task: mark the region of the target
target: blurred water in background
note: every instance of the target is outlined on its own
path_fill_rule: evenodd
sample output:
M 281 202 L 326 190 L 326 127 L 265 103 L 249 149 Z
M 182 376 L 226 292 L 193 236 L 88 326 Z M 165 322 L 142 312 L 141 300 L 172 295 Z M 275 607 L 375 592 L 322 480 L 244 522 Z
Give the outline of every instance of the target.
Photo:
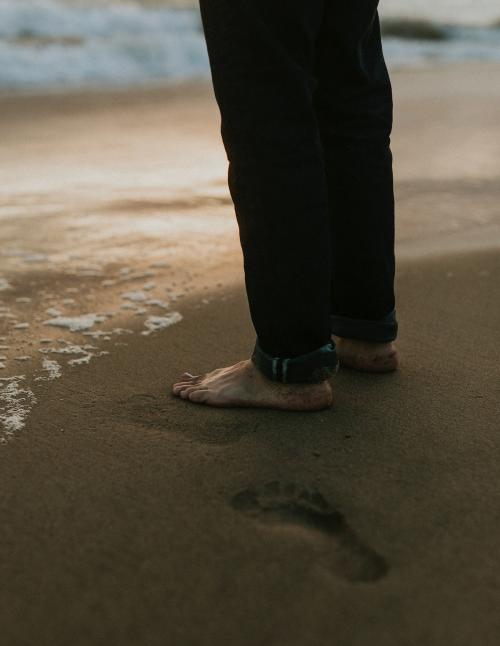
M 197 4 L 188 0 L 0 0 L 0 89 L 15 89 L 123 85 L 131 85 L 208 76 L 208 64 Z M 500 61 L 500 6 L 498 0 L 382 0 L 380 11 L 384 29 L 384 49 L 389 66 L 426 65 L 442 62 L 477 60 Z

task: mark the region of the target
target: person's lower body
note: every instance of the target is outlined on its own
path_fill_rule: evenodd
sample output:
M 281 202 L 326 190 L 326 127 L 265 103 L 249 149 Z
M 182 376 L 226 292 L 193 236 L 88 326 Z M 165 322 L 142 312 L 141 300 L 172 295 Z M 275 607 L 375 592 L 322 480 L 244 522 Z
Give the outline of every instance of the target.
M 199 0 L 212 71 L 213 84 L 222 119 L 221 131 L 229 162 L 228 182 L 238 221 L 250 312 L 257 336 L 251 361 L 242 362 L 241 369 L 254 385 L 261 380 L 273 393 L 328 392 L 325 383 L 339 365 L 334 337 L 374 344 L 389 344 L 397 333 L 394 299 L 394 209 L 389 139 L 392 121 L 391 88 L 382 53 L 376 0 L 275 0 Z M 194 401 L 224 405 L 224 397 L 210 402 L 210 388 L 222 376 L 226 390 L 234 372 L 215 371 L 210 379 L 184 375 L 173 391 Z M 246 405 L 239 395 L 226 405 Z M 322 398 L 325 406 L 331 403 L 331 394 Z M 272 395 L 260 405 L 272 405 Z M 300 404 L 280 407 L 301 408 Z M 303 408 L 322 407 L 317 403 Z

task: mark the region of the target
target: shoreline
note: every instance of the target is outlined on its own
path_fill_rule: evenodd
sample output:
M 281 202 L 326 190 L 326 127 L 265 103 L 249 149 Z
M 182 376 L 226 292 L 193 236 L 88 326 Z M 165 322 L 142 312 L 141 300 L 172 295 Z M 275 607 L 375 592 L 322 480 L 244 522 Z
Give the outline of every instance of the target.
M 0 265 L 0 292 L 1 380 L 20 373 L 33 380 L 45 376 L 43 359 L 57 360 L 57 343 L 70 349 L 75 344 L 68 328 L 50 328 L 43 322 L 58 317 L 72 320 L 91 315 L 102 321 L 87 328 L 89 349 L 66 358 L 84 363 L 92 352 L 106 352 L 116 341 L 112 329 L 142 329 L 149 320 L 166 321 L 192 296 L 203 304 L 213 294 L 243 283 L 242 261 L 235 218 L 225 176 L 227 164 L 219 133 L 219 116 L 210 83 L 190 83 L 135 92 L 110 90 L 34 97 L 0 97 L 2 124 L 0 218 L 2 222 Z M 491 89 L 495 73 L 500 80 L 500 64 L 399 72 L 392 76 L 396 108 L 393 144 L 397 212 L 396 223 L 396 251 L 397 263 L 462 251 L 486 251 L 500 245 L 500 183 L 498 179 L 500 82 Z M 45 353 L 40 341 L 49 338 L 54 356 Z
M 189 95 L 192 90 L 196 93 L 199 89 L 212 89 L 211 77 L 205 76 L 182 79 L 152 81 L 144 83 L 124 85 L 94 84 L 73 87 L 55 86 L 44 88 L 0 88 L 0 100 L 33 99 L 42 100 L 57 97 L 67 98 L 76 97 L 82 98 L 86 95 L 91 95 L 99 100 L 101 96 L 108 97 L 143 96 L 168 93 Z M 401 64 L 389 68 L 389 74 L 401 75 L 438 73 L 451 70 L 464 72 L 483 71 L 489 68 L 496 72 L 500 67 L 500 61 L 478 60 L 464 61 L 431 61 L 427 63 Z M 495 91 L 494 86 L 491 91 Z

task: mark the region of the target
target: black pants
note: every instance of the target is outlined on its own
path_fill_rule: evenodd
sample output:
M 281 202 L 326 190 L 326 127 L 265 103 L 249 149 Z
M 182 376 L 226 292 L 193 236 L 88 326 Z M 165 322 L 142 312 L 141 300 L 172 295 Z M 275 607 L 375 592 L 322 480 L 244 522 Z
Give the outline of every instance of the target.
M 251 315 L 257 335 L 254 359 L 268 377 L 284 381 L 312 381 L 324 378 L 337 362 L 330 334 L 372 341 L 394 340 L 397 330 L 394 294 L 394 203 L 390 135 L 392 124 L 392 93 L 382 50 L 376 0 L 200 0 L 216 98 L 222 115 L 222 136 L 229 162 L 229 187 L 234 202 L 244 259 L 245 279 Z

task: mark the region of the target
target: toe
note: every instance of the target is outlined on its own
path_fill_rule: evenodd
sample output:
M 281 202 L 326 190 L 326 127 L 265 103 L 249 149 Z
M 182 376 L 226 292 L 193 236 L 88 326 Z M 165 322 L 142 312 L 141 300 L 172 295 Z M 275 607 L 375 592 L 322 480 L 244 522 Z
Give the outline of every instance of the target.
M 190 381 L 199 377 L 199 375 L 194 375 L 188 372 L 186 372 L 181 375 L 181 379 L 184 381 Z
M 184 389 L 191 386 L 198 384 L 201 379 L 201 375 L 196 377 L 190 380 L 185 381 L 187 380 L 180 381 L 174 384 L 173 383 L 172 391 L 175 395 L 179 393 Z
M 208 389 L 195 389 L 190 392 L 187 397 L 189 401 L 197 403 L 206 403 L 208 396 Z
M 172 391 L 174 394 L 178 394 L 184 390 L 184 389 L 193 385 L 191 382 L 180 382 L 173 385 Z
M 187 399 L 188 398 L 190 393 L 199 389 L 196 385 L 192 385 L 185 387 L 181 390 L 179 394 L 183 399 Z

